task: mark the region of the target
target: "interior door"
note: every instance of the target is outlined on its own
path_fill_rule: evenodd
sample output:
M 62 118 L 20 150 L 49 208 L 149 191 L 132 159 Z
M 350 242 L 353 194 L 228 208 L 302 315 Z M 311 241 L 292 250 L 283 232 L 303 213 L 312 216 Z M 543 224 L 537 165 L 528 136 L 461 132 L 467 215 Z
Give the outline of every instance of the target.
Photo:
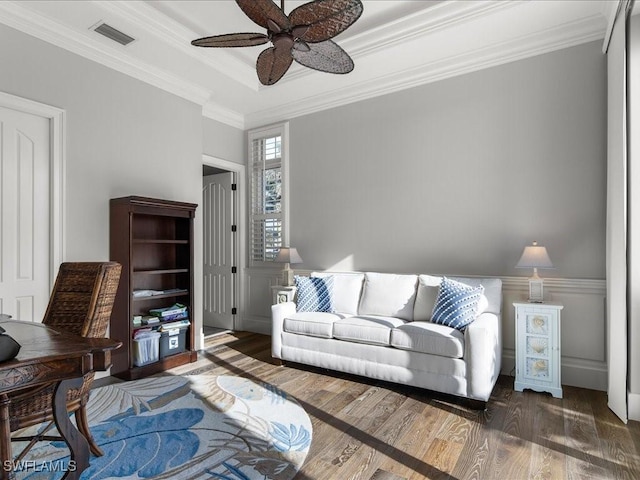
M 625 64 L 626 60 L 625 45 L 626 37 L 624 17 L 619 17 L 612 34 L 607 55 L 608 73 L 608 134 L 607 191 L 606 266 L 607 290 L 607 319 L 608 407 L 626 424 L 628 420 L 628 410 L 627 397 L 628 353 L 627 349 L 628 335 L 627 283 L 628 215 L 627 192 L 628 172 L 626 119 L 627 121 Z
M 50 119 L 0 106 L 0 312 L 22 320 L 41 321 L 48 303 L 50 282 L 49 262 L 50 254 Z
M 236 275 L 232 272 L 236 266 L 235 255 L 236 251 L 235 236 L 232 228 L 235 223 L 235 202 L 233 186 L 235 172 L 226 172 L 203 177 L 204 255 L 204 291 L 203 322 L 205 326 L 234 330 L 234 318 L 233 311 L 237 286 L 235 281 Z

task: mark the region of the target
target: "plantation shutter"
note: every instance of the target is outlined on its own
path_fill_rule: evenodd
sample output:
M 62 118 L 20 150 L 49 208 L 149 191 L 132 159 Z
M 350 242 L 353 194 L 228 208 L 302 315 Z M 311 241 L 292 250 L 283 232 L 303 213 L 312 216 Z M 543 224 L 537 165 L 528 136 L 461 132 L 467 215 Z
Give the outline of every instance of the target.
M 251 210 L 250 229 L 250 259 L 252 264 L 258 264 L 262 262 L 270 262 L 274 260 L 282 243 L 283 216 L 282 187 L 282 144 L 280 135 L 274 135 L 250 139 Z

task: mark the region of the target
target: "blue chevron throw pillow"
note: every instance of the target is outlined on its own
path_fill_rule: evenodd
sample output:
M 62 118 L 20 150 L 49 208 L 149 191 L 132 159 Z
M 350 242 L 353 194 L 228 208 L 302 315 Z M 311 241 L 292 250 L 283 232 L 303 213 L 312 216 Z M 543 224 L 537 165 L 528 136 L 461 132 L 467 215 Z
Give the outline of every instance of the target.
M 484 290 L 484 286 L 472 287 L 463 283 L 448 279 L 444 277 L 440 285 L 438 295 L 432 313 L 432 322 L 444 325 L 464 331 L 469 324 L 474 321 L 477 315 L 478 305 Z
M 294 276 L 297 296 L 297 312 L 333 312 L 332 300 L 333 288 L 333 276 L 319 278 L 315 277 Z

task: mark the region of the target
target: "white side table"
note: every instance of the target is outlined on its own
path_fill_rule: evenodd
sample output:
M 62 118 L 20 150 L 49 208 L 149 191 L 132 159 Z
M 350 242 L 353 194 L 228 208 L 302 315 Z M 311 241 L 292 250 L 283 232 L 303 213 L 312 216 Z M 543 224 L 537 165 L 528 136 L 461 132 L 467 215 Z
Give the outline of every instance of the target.
M 540 392 L 548 392 L 557 398 L 562 398 L 561 373 L 561 355 L 560 348 L 561 330 L 560 325 L 562 305 L 558 303 L 540 303 L 514 302 L 516 325 L 516 376 L 514 387 L 515 391 L 522 391 L 527 388 Z
M 296 286 L 288 286 L 277 285 L 271 286 L 272 294 L 273 304 L 276 304 L 294 301 L 294 298 L 296 290 Z

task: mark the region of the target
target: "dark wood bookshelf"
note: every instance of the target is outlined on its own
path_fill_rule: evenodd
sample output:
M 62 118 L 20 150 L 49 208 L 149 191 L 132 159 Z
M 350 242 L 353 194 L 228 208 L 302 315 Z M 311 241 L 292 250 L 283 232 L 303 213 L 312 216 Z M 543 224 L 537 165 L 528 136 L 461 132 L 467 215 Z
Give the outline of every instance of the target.
M 123 342 L 123 346 L 112 354 L 113 360 L 111 375 L 128 380 L 140 378 L 197 360 L 193 319 L 194 252 L 193 235 L 193 223 L 197 204 L 134 196 L 110 199 L 110 259 L 122 263 L 123 269 L 111 319 L 110 336 Z M 185 350 L 141 366 L 134 366 L 134 346 L 133 335 L 136 330 L 143 328 L 158 327 L 161 323 L 150 325 L 134 325 L 133 317 L 137 315 L 147 316 L 150 309 L 168 307 L 176 303 L 186 305 L 191 325 L 186 329 Z M 134 290 L 176 291 L 154 295 L 133 296 Z

